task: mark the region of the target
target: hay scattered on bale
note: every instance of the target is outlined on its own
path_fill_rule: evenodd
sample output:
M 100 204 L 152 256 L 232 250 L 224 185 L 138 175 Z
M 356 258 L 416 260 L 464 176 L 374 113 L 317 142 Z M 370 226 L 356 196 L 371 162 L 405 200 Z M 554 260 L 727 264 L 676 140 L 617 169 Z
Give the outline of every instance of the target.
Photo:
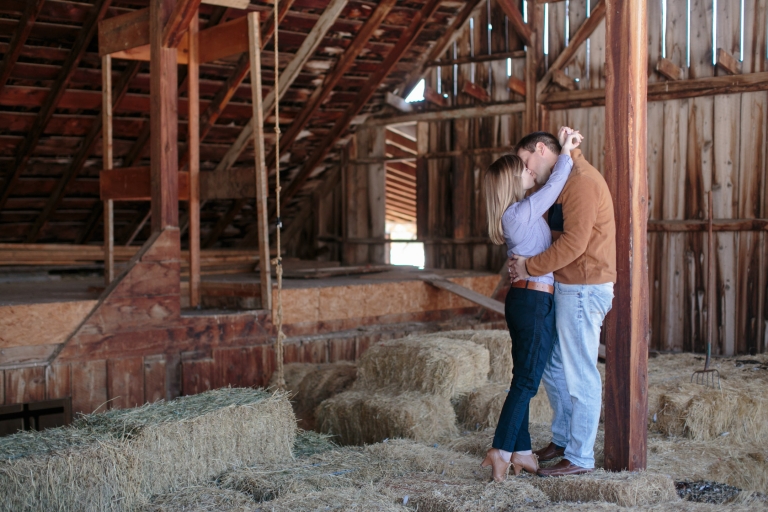
M 508 386 L 512 379 L 512 374 L 513 364 L 511 350 L 512 352 L 512 342 L 508 331 L 500 330 L 479 331 L 469 340 L 488 349 L 490 356 L 490 367 L 489 380 L 494 383 L 502 384 Z
M 743 442 L 763 443 L 768 436 L 768 397 L 764 396 L 764 384 L 742 382 L 738 384 L 723 381 L 723 389 L 720 390 L 689 383 L 670 386 L 659 395 L 656 428 L 661 432 L 669 436 L 685 436 L 695 440 L 713 440 L 725 434 L 731 439 Z
M 239 492 L 211 486 L 197 486 L 183 489 L 174 493 L 169 493 L 157 496 L 152 499 L 151 503 L 140 508 L 140 512 L 217 512 L 221 511 L 232 512 L 251 512 L 257 508 L 257 504 L 246 494 Z
M 354 363 L 348 362 L 338 362 L 325 364 L 309 364 L 310 368 L 295 388 L 288 388 L 295 393 L 292 401 L 298 422 L 299 427 L 308 430 L 314 429 L 315 423 L 315 410 L 320 403 L 329 398 L 350 388 L 355 381 L 357 373 L 357 369 Z
M 504 483 L 483 483 L 475 481 L 438 477 L 432 474 L 414 473 L 403 479 L 388 481 L 382 487 L 386 493 L 403 502 L 408 495 L 408 506 L 416 509 L 421 512 L 482 512 L 494 510 L 515 510 L 527 506 L 541 507 L 549 504 L 548 497 L 521 478 L 508 478 Z
M 477 430 L 496 427 L 501 411 L 509 390 L 509 385 L 495 384 L 491 384 L 481 387 L 457 400 L 456 407 L 457 419 L 461 425 L 470 430 Z M 550 423 L 553 413 L 543 386 L 541 386 L 537 394 L 531 401 L 529 405 L 529 422 L 534 423 Z
M 347 391 L 324 401 L 316 410 L 316 427 L 320 432 L 334 435 L 336 440 L 343 445 L 358 445 L 379 442 L 388 438 L 407 438 L 424 442 L 435 442 L 457 434 L 455 414 L 450 402 L 446 397 L 410 392 L 394 395 L 382 393 L 370 393 L 362 391 Z
M 490 367 L 488 350 L 474 343 L 439 337 L 431 338 L 406 338 L 386 341 L 373 346 L 366 351 L 359 362 L 356 389 L 377 390 L 387 390 L 391 393 L 414 391 L 449 398 L 472 390 L 486 383 Z
M 596 470 L 595 472 L 584 475 L 553 478 L 544 478 L 534 477 L 530 478 L 530 483 L 542 491 L 553 501 L 559 502 L 566 501 L 576 502 L 597 501 L 609 502 L 621 506 L 635 506 L 652 505 L 677 501 L 678 499 L 673 480 L 669 476 L 645 472 L 625 472 L 615 473 Z
M 146 503 L 150 496 L 200 484 L 232 466 L 289 458 L 295 435 L 295 420 L 287 398 L 284 393 L 271 394 L 260 390 L 227 388 L 126 410 L 117 410 L 81 417 L 70 427 L 36 432 L 26 432 L 0 439 L 0 492 L 5 498 L 0 504 L 0 510 L 129 510 Z
M 417 338 L 442 338 L 467 341 L 470 341 L 474 335 L 478 333 L 479 331 L 469 329 L 466 330 L 440 331 L 426 334 L 418 335 L 414 335 L 410 337 Z
M 336 444 L 332 442 L 332 436 L 311 431 L 298 431 L 293 448 L 293 455 L 298 458 L 305 457 L 331 450 L 337 448 Z

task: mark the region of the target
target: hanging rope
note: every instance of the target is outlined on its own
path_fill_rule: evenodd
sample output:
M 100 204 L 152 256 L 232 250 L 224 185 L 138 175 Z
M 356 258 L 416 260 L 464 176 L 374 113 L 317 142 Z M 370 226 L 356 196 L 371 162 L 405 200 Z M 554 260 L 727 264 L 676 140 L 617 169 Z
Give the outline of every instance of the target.
M 282 287 L 282 279 L 283 273 L 281 253 L 281 213 L 280 194 L 281 190 L 280 179 L 280 149 L 279 144 L 281 131 L 279 121 L 279 83 L 278 32 L 278 6 L 279 0 L 275 0 L 273 11 L 274 15 L 274 53 L 275 127 L 276 141 L 275 156 L 276 184 L 275 188 L 276 198 L 276 240 L 277 256 L 270 262 L 276 267 L 277 291 L 277 298 L 276 317 L 272 319 L 277 329 L 277 337 L 275 346 L 277 371 L 277 387 L 285 390 L 283 342 L 286 337 L 282 330 L 283 320 Z

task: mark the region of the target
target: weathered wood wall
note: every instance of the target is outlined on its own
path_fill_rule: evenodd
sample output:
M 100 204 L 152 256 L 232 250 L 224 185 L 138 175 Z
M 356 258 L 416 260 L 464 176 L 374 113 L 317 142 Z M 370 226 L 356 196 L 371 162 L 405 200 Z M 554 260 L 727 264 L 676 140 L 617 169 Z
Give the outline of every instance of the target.
M 766 204 L 766 139 L 768 92 L 754 92 L 650 102 L 648 106 L 648 171 L 651 221 L 698 220 L 706 219 L 708 190 L 713 190 L 714 219 L 765 219 L 768 215 Z M 480 119 L 429 123 L 429 152 L 465 150 L 469 156 L 429 161 L 427 222 L 419 238 L 454 238 L 446 242 L 426 244 L 427 266 L 497 270 L 503 262 L 503 249 L 481 242 L 487 234 L 481 185 L 484 170 L 500 153 L 473 154 L 475 148 L 500 148 L 512 144 L 522 136 L 522 114 Z M 703 351 L 707 313 L 706 232 L 665 232 L 663 226 L 648 235 L 652 349 Z M 714 351 L 721 354 L 764 352 L 768 346 L 768 253 L 765 231 L 720 231 L 715 234 L 716 289 Z M 721 75 L 712 63 L 712 1 L 691 0 L 689 46 L 686 28 L 689 14 L 685 0 L 667 0 L 667 22 L 664 37 L 665 57 L 683 69 L 684 79 Z M 740 2 L 717 2 L 717 46 L 742 59 L 742 73 L 766 71 L 766 0 L 744 1 L 744 49 L 740 48 L 741 24 Z M 473 82 L 486 90 L 494 101 L 522 101 L 522 97 L 508 90 L 507 61 L 435 67 L 427 79 L 427 86 L 447 94 L 452 104 L 478 104 L 482 102 L 462 92 L 465 82 Z M 451 59 L 523 49 L 495 0 L 491 0 L 490 13 L 486 8 L 442 59 Z M 565 123 L 585 133 L 584 154 L 599 170 L 604 171 L 604 106 L 546 111 L 540 117 L 541 126 L 553 132 Z M 605 29 L 604 20 L 565 70 L 578 90 L 604 89 Z M 566 45 L 566 18 L 570 38 L 586 19 L 588 0 L 549 3 L 546 8 L 548 54 L 543 58 L 550 65 Z M 668 80 L 654 70 L 662 52 L 662 0 L 648 0 L 649 84 Z M 523 59 L 511 60 L 511 75 L 523 79 Z

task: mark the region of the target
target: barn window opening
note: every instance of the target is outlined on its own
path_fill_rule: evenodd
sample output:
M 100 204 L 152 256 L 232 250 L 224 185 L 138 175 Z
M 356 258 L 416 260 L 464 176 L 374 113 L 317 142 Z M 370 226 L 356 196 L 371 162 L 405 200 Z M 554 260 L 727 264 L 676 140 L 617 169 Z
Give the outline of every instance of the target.
M 421 79 L 417 84 L 411 92 L 405 99 L 406 102 L 418 102 L 424 100 L 425 80 Z
M 0 406 L 0 436 L 12 435 L 20 431 L 38 431 L 68 425 L 72 421 L 71 398 L 58 399 Z
M 424 247 L 422 242 L 417 242 L 416 217 L 416 163 L 417 147 L 415 122 L 403 125 L 389 126 L 386 131 L 386 155 L 389 160 L 385 163 L 385 232 L 390 241 L 389 248 L 389 263 L 396 265 L 409 265 L 424 268 Z

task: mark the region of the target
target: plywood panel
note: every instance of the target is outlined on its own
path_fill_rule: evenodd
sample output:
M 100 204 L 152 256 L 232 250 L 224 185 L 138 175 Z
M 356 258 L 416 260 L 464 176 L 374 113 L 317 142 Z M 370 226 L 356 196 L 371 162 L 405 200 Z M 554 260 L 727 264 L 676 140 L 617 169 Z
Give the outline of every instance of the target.
M 0 307 L 0 349 L 18 346 L 28 346 L 49 345 L 62 343 L 86 317 L 96 304 L 96 301 L 75 301 L 69 302 L 26 304 Z
M 5 371 L 5 384 L 6 404 L 26 403 L 45 400 L 45 367 L 33 367 L 8 370 Z
M 144 403 L 144 385 L 143 358 L 139 357 L 130 357 L 132 358 L 114 359 L 109 360 L 107 364 L 107 380 L 109 407 L 115 409 L 122 409 L 135 407 Z
M 107 365 L 105 360 L 93 360 L 95 361 L 76 362 L 72 363 L 72 409 L 73 413 L 80 412 L 86 414 L 94 412 L 98 408 L 103 411 L 103 407 L 107 401 Z
M 69 364 L 56 364 L 46 367 L 46 399 L 57 399 L 71 396 L 71 368 Z
M 162 355 L 145 356 L 143 361 L 144 371 L 144 401 L 147 403 L 152 403 L 165 398 L 166 394 L 166 357 Z
M 354 361 L 356 358 L 356 345 L 354 337 L 347 337 L 343 338 L 337 338 L 329 340 L 329 348 L 330 362 L 347 361 Z

